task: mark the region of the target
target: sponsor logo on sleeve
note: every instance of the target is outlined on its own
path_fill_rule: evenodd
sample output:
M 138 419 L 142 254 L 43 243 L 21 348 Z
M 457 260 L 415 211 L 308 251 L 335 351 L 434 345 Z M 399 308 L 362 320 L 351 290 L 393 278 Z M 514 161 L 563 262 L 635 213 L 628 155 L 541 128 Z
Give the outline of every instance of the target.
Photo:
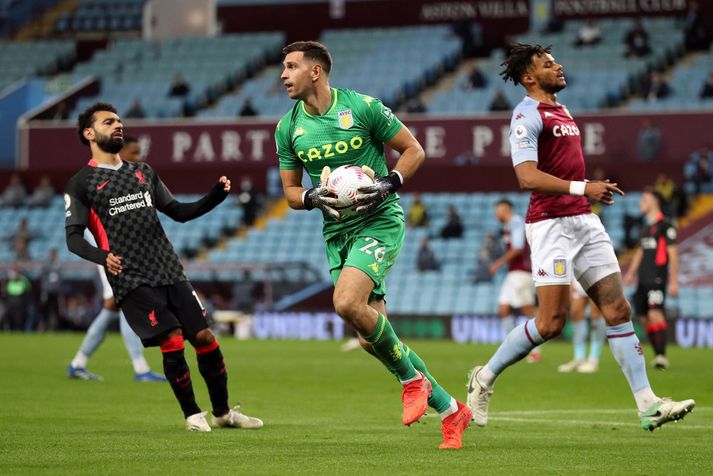
M 527 130 L 525 126 L 521 124 L 520 124 L 515 127 L 513 133 L 516 139 L 521 139 L 527 136 Z

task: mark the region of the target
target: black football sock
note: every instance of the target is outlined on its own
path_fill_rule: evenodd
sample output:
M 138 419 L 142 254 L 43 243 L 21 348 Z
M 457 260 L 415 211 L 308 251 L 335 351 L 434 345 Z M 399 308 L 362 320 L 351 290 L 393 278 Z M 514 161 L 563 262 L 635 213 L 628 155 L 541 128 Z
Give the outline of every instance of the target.
M 224 359 L 217 340 L 215 339 L 213 343 L 203 347 L 196 348 L 197 359 L 199 370 L 205 381 L 207 386 L 213 410 L 213 415 L 218 416 L 222 416 L 229 412 L 228 398 L 227 375 L 224 363 Z
M 183 342 L 183 338 L 179 336 L 178 339 L 172 337 L 168 342 L 161 346 L 163 357 L 163 364 L 165 376 L 166 376 L 186 418 L 201 411 L 196 403 L 190 375 L 190 370 L 184 356 Z M 180 339 L 180 346 L 177 344 Z
M 657 322 L 646 326 L 647 335 L 656 355 L 665 355 L 666 351 L 667 335 L 667 326 L 666 322 Z

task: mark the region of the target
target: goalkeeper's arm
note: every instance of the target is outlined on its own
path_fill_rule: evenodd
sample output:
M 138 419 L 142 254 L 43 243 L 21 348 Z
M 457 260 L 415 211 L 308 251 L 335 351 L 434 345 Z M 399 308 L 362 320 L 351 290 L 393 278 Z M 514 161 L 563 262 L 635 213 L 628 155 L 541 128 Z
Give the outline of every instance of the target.
M 336 204 L 336 199 L 328 196 L 328 191 L 325 185 L 330 172 L 330 168 L 325 166 L 322 171 L 320 179 L 320 184 L 316 187 L 310 189 L 306 189 L 301 185 L 302 177 L 302 170 L 280 170 L 284 193 L 290 207 L 294 209 L 303 209 L 310 210 L 317 208 L 326 213 L 334 219 L 338 221 L 341 217 L 338 211 L 333 208 Z
M 425 159 L 425 152 L 420 144 L 406 127 L 402 127 L 399 131 L 388 143 L 389 146 L 398 152 L 400 156 L 392 172 L 397 174 L 400 180 L 400 185 L 404 184 L 414 175 Z
M 422 147 L 406 127 L 402 127 L 399 132 L 387 143 L 401 154 L 393 171 L 387 175 L 382 177 L 377 176 L 369 166 L 361 166 L 365 173 L 375 180 L 374 185 L 360 188 L 357 197 L 357 201 L 361 205 L 355 210 L 359 214 L 367 214 L 378 207 L 387 198 L 394 193 L 408 180 L 412 177 L 425 159 L 425 154 Z
M 294 209 L 304 209 L 305 207 L 302 198 L 306 190 L 302 185 L 302 168 L 298 169 L 280 170 L 280 174 L 282 182 L 284 194 L 289 206 Z

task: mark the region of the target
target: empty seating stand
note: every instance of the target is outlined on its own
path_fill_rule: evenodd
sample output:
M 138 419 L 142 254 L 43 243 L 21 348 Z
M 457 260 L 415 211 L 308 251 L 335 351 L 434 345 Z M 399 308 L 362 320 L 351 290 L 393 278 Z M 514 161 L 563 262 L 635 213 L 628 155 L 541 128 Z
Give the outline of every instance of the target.
M 74 115 L 96 100 L 109 101 L 116 105 L 121 114 L 125 114 L 135 100 L 140 101 L 147 118 L 161 118 L 180 117 L 186 111 L 194 110 L 204 103 L 215 100 L 219 96 L 245 79 L 247 75 L 262 66 L 273 53 L 278 50 L 284 38 L 282 33 L 257 33 L 253 34 L 229 35 L 213 38 L 195 38 L 173 39 L 156 42 L 133 39 L 118 40 L 109 49 L 97 51 L 90 61 L 77 65 L 72 74 L 76 81 L 88 76 L 97 76 L 101 81 L 101 91 L 97 96 L 84 98 L 77 103 Z M 180 75 L 190 87 L 190 93 L 185 97 L 167 97 L 175 75 Z
M 679 49 L 683 41 L 682 31 L 673 18 L 648 18 L 643 20 L 644 26 L 649 33 L 652 50 L 651 55 L 643 58 L 624 58 L 625 48 L 623 37 L 633 24 L 631 20 L 605 19 L 596 22 L 602 33 L 602 41 L 596 45 L 578 48 L 573 46 L 578 31 L 584 23 L 577 21 L 568 21 L 561 33 L 545 35 L 533 32 L 518 36 L 515 41 L 526 43 L 536 43 L 553 46 L 552 54 L 558 62 L 564 66 L 567 80 L 567 88 L 558 94 L 558 100 L 576 113 L 600 109 L 609 103 L 618 101 L 621 97 L 622 88 L 626 87 L 631 79 L 644 73 Z M 487 112 L 497 90 L 503 91 L 513 108 L 525 95 L 522 87 L 504 83 L 499 75 L 504 55 L 503 50 L 494 50 L 490 58 L 477 64 L 488 79 L 487 88 L 469 89 L 465 88 L 469 71 L 461 72 L 451 88 L 436 94 L 427 106 L 430 112 L 449 114 L 478 113 Z
M 329 49 L 334 61 L 330 79 L 331 86 L 350 89 L 382 99 L 388 105 L 393 106 L 405 98 L 415 95 L 424 87 L 435 82 L 445 70 L 455 67 L 460 50 L 460 43 L 449 32 L 448 26 L 421 26 L 414 27 L 327 30 L 320 39 Z M 224 96 L 216 106 L 199 112 L 198 117 L 236 117 L 246 99 L 250 99 L 260 116 L 280 117 L 294 104 L 287 96 L 280 80 L 281 66 L 269 67 L 257 77 L 246 82 L 237 93 Z

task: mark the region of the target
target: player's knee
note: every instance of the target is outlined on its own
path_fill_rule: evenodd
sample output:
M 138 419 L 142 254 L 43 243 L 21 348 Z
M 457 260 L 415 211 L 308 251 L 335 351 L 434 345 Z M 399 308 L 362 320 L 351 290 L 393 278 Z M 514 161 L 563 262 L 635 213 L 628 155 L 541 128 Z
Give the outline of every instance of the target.
M 540 316 L 544 318 L 540 319 L 539 320 L 537 327 L 542 339 L 549 340 L 560 335 L 564 328 L 567 318 L 567 312 L 563 310 L 553 312 L 546 316 Z
M 627 322 L 631 320 L 632 309 L 627 300 L 622 297 L 607 307 L 607 323 L 610 325 L 619 325 Z
M 164 341 L 169 339 L 173 337 L 179 337 L 183 335 L 182 333 L 182 329 L 180 328 L 176 328 L 169 331 L 158 339 L 160 341 Z
M 211 329 L 207 328 L 200 331 L 196 334 L 195 339 L 194 346 L 198 347 L 202 347 L 213 343 L 215 339 L 214 335 L 211 330 Z
M 339 316 L 348 321 L 351 321 L 351 318 L 357 315 L 359 307 L 357 301 L 350 296 L 346 294 L 335 294 L 333 298 L 333 304 L 336 312 Z

